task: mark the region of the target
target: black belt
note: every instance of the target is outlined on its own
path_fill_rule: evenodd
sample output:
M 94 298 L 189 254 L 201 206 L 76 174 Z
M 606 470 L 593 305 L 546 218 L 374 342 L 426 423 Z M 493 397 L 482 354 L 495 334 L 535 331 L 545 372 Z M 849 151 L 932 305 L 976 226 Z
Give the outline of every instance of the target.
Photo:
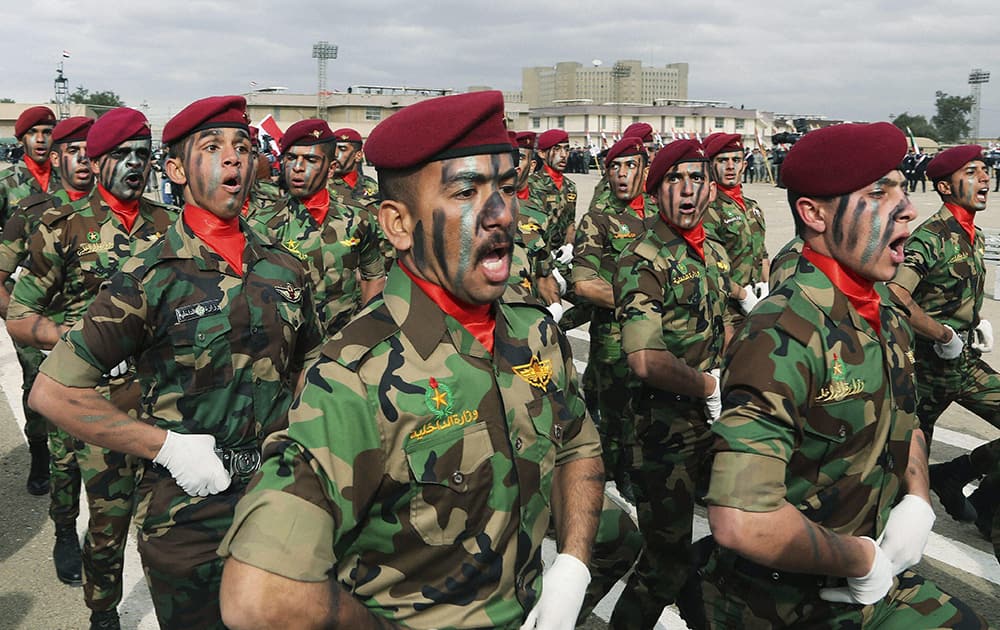
M 215 453 L 233 479 L 241 478 L 246 479 L 260 468 L 262 463 L 262 457 L 260 448 L 256 446 L 231 449 L 214 448 Z M 170 475 L 168 469 L 160 464 L 150 461 L 150 466 L 158 472 Z
M 758 564 L 739 556 L 735 556 L 731 562 L 731 566 L 733 570 L 748 577 L 773 583 L 803 588 L 837 587 L 846 585 L 846 578 L 813 574 L 807 574 L 781 571 Z

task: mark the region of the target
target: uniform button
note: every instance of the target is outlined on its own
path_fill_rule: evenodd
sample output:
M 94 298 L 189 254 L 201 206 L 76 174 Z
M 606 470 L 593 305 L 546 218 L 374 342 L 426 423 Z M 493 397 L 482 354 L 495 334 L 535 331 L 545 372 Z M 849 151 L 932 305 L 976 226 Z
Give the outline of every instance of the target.
M 771 575 L 771 579 L 774 581 L 778 581 L 780 578 L 780 574 L 777 572 L 773 572 Z
M 846 429 L 842 424 L 839 430 L 839 436 L 843 439 L 846 435 Z
M 894 467 L 894 459 L 891 453 L 887 455 L 887 460 L 886 464 L 888 471 L 892 471 Z
M 523 439 L 519 437 L 518 437 L 515 442 L 515 449 L 520 452 L 523 446 Z
M 204 333 L 199 333 L 198 332 L 197 337 L 199 341 L 204 341 L 205 337 Z
M 455 471 L 452 476 L 452 481 L 457 485 L 461 485 L 464 481 L 464 474 L 459 471 Z
M 519 589 L 524 587 L 524 578 L 523 576 L 519 576 L 516 581 L 517 588 L 519 588 Z
M 259 328 L 255 326 L 251 328 L 251 333 L 253 334 L 257 334 L 259 329 Z

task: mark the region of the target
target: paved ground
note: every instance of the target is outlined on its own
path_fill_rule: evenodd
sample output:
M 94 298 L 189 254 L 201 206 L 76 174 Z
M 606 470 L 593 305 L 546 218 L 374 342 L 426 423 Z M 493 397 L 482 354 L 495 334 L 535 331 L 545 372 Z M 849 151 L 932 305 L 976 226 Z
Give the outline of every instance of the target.
M 0 502 L 0 629 L 86 629 L 88 620 L 81 589 L 66 587 L 57 581 L 51 561 L 53 528 L 47 517 L 48 498 L 28 496 L 23 487 L 28 464 L 28 452 L 21 428 L 23 421 L 20 402 L 20 372 L 5 329 L 0 324 Z M 937 505 L 939 515 L 920 571 L 953 593 L 960 596 L 989 619 L 992 625 L 1000 626 L 1000 568 L 990 546 L 971 525 L 952 522 Z M 1000 436 L 1000 431 L 954 405 L 940 420 L 932 460 L 945 461 L 983 442 Z M 127 554 L 125 597 L 121 607 L 123 628 L 155 629 L 156 625 L 133 543 Z M 793 226 L 783 191 L 764 184 L 747 185 L 746 195 L 761 202 L 768 222 L 768 248 L 774 253 L 792 236 Z M 578 183 L 581 213 L 586 207 L 597 179 L 596 175 L 569 175 Z M 936 194 L 917 192 L 912 196 L 922 219 L 938 208 Z M 579 330 L 570 333 L 576 360 L 582 365 L 587 359 L 586 332 Z M 585 627 L 605 628 L 615 594 L 610 595 Z M 1000 302 L 987 299 L 983 316 L 1000 324 Z M 684 628 L 676 614 L 667 608 L 658 627 Z M 1000 228 L 1000 215 L 985 212 L 978 222 L 985 227 Z M 696 536 L 707 531 L 703 512 L 696 519 Z M 994 296 L 994 274 L 991 270 L 987 280 L 987 297 Z M 1000 351 L 988 356 L 992 364 L 1000 368 Z M 79 526 L 82 535 L 86 525 L 82 517 Z

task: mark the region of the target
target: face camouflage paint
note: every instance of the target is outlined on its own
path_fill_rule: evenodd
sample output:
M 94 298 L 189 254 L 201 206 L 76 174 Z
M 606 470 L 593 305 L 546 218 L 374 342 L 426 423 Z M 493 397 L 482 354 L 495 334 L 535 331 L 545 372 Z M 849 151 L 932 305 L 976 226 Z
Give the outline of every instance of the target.
M 706 161 L 683 162 L 674 166 L 665 174 L 656 195 L 658 207 L 663 218 L 676 227 L 685 230 L 696 227 L 700 222 L 708 205 L 715 197 L 715 183 L 709 180 Z
M 545 152 L 544 159 L 547 165 L 554 170 L 561 172 L 566 168 L 569 152 L 569 143 L 561 143 L 551 147 Z
M 52 143 L 52 132 L 55 126 L 49 125 L 37 125 L 30 128 L 22 137 L 22 142 L 25 156 L 31 159 L 38 164 L 44 164 L 48 159 L 48 155 L 51 149 Z
M 615 158 L 608 169 L 610 182 L 613 193 L 618 200 L 627 202 L 632 200 L 641 192 L 643 184 L 644 164 L 642 157 L 635 155 Z
M 284 178 L 290 194 L 294 197 L 301 199 L 313 195 L 326 185 L 327 180 L 330 169 L 330 160 L 326 155 L 324 147 L 320 145 L 313 145 L 307 146 L 297 145 L 288 148 L 282 157 L 282 166 L 284 173 Z
M 745 162 L 742 152 L 738 151 L 727 151 L 714 156 L 711 163 L 714 180 L 719 184 L 728 188 L 732 188 L 740 183 L 743 170 L 745 166 Z
M 86 140 L 82 140 L 74 142 L 66 142 L 56 145 L 53 150 L 63 187 L 76 192 L 89 192 L 93 185 L 93 173 L 90 168 L 90 164 L 86 152 Z
M 335 152 L 333 164 L 333 171 L 335 175 L 340 176 L 347 174 L 355 169 L 360 153 L 360 147 L 356 144 L 352 142 L 338 142 L 335 146 Z
M 184 163 L 187 176 L 186 191 L 190 203 L 224 218 L 236 216 L 241 210 L 249 190 L 253 161 L 251 157 L 251 141 L 246 131 L 239 128 L 218 127 L 198 132 L 187 139 L 184 148 Z
M 151 139 L 141 139 L 123 142 L 97 159 L 97 164 L 91 164 L 101 186 L 119 200 L 126 201 L 138 200 L 144 192 L 151 165 Z

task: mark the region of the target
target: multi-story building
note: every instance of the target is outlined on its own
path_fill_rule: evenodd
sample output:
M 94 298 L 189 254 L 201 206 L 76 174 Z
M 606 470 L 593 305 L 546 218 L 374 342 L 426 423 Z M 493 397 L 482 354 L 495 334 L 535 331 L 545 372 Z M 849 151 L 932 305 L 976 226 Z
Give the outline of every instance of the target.
M 532 108 L 586 99 L 595 104 L 619 103 L 626 104 L 652 104 L 658 100 L 686 100 L 688 96 L 688 63 L 675 63 L 660 67 L 644 66 L 640 60 L 620 60 L 610 65 L 604 65 L 596 60 L 589 66 L 576 62 L 559 62 L 553 66 L 522 68 L 522 99 Z

